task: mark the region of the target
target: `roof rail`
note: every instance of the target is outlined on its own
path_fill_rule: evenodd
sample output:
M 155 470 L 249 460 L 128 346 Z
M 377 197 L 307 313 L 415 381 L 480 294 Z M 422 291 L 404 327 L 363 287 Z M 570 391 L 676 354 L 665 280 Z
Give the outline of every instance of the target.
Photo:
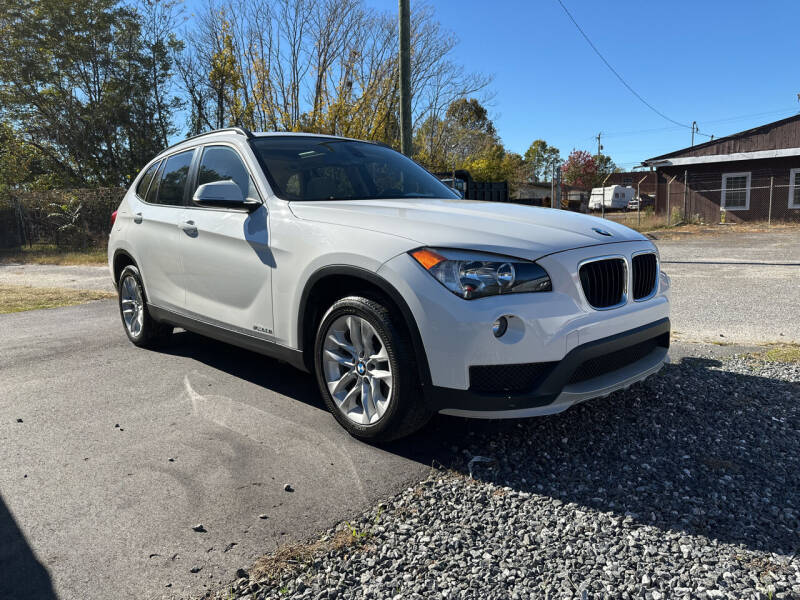
M 251 131 L 243 127 L 234 126 L 232 127 L 227 127 L 208 131 L 188 137 L 168 147 L 164 150 L 168 150 L 187 141 L 188 141 L 205 136 L 217 133 L 226 132 L 233 132 L 244 136 L 248 139 L 251 139 L 255 137 Z

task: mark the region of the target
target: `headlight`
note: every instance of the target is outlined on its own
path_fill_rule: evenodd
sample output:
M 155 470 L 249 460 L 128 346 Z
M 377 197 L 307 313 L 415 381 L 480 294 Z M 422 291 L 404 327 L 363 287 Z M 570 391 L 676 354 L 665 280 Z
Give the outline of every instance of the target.
M 510 259 L 487 253 L 457 250 L 422 248 L 410 252 L 411 256 L 434 277 L 453 293 L 465 299 L 473 299 L 502 294 L 551 291 L 552 287 L 549 275 L 541 266 L 533 262 Z

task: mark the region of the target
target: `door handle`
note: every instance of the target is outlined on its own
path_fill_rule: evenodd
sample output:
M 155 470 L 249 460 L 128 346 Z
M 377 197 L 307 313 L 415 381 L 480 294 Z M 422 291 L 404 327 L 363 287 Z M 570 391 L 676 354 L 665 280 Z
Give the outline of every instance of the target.
M 187 220 L 179 225 L 182 230 L 189 235 L 193 236 L 197 235 L 198 231 L 193 220 Z
M 141 212 L 134 214 L 133 221 L 138 224 L 142 223 L 143 218 Z

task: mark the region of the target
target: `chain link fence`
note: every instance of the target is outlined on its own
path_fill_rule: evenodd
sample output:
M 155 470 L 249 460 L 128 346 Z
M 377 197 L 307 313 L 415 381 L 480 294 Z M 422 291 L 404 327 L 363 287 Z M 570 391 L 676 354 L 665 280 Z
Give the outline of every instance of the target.
M 710 224 L 747 222 L 769 225 L 790 222 L 800 223 L 800 187 L 792 185 L 786 177 L 780 178 L 773 175 L 761 175 L 749 172 L 725 174 L 721 177 L 687 177 L 682 181 L 670 178 L 666 184 L 664 210 L 668 225 L 683 223 Z
M 711 225 L 746 223 L 767 227 L 792 223 L 800 223 L 800 169 L 777 171 L 764 169 L 739 172 L 721 173 L 689 173 L 666 175 L 661 179 L 655 199 L 643 193 L 640 197 L 632 190 L 634 200 L 627 207 L 611 205 L 607 199 L 604 205 L 598 199 L 589 214 L 610 219 L 638 229 L 652 229 L 686 224 Z
M 57 190 L 13 192 L 0 199 L 0 249 L 18 248 L 23 245 L 45 244 L 63 248 L 85 248 L 103 246 L 109 233 L 111 213 L 116 210 L 126 191 L 122 188 L 98 188 L 92 189 Z

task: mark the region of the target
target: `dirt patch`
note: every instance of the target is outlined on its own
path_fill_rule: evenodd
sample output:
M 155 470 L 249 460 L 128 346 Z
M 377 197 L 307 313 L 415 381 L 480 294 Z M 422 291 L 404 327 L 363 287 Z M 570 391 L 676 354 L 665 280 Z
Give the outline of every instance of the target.
M 116 297 L 115 293 L 93 290 L 81 290 L 57 288 L 48 288 L 25 286 L 12 286 L 0 284 L 0 314 L 48 308 L 54 308 L 79 304 L 91 301 Z

